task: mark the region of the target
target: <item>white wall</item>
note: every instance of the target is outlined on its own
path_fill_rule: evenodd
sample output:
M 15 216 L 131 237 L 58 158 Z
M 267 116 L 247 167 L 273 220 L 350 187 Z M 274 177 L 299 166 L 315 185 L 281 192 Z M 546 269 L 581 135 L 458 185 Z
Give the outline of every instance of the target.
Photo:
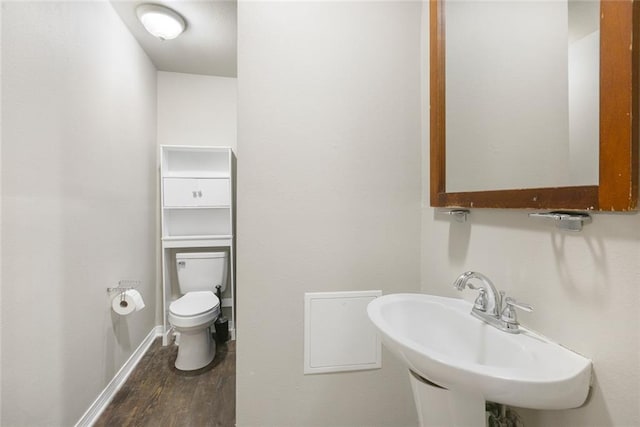
M 631 426 L 640 425 L 640 396 L 639 335 L 640 273 L 640 215 L 596 215 L 594 221 L 579 234 L 569 234 L 556 231 L 553 226 L 528 219 L 525 211 L 511 212 L 491 210 L 473 210 L 467 224 L 458 224 L 434 215 L 433 208 L 423 208 L 423 291 L 428 293 L 469 298 L 473 292 L 466 290 L 462 296 L 452 289 L 451 284 L 460 273 L 469 270 L 479 271 L 489 276 L 499 288 L 515 298 L 533 304 L 535 312 L 519 314 L 521 323 L 592 359 L 595 372 L 595 386 L 590 401 L 580 409 L 564 411 L 527 411 L 525 425 L 535 427 L 563 425 L 580 427 Z
M 98 2 L 3 2 L 2 41 L 2 293 L 2 425 L 71 425 L 75 423 L 155 324 L 155 245 L 156 177 L 156 70 L 106 1 Z M 140 290 L 149 307 L 124 319 L 112 315 L 106 288 L 117 285 L 119 279 L 141 279 Z
M 525 211 L 511 212 L 491 210 L 473 210 L 467 224 L 458 224 L 434 215 L 433 208 L 423 208 L 423 291 L 434 294 L 470 298 L 474 292 L 465 291 L 463 296 L 452 289 L 451 284 L 460 273 L 469 270 L 479 271 L 489 276 L 499 288 L 515 298 L 533 304 L 535 312 L 518 314 L 522 323 L 594 361 L 595 385 L 591 399 L 583 408 L 565 411 L 526 411 L 525 425 L 532 427 L 557 425 L 582 427 L 629 426 L 640 425 L 640 394 L 639 337 L 640 272 L 640 217 L 636 215 L 596 215 L 594 221 L 579 234 L 569 234 L 556 231 L 552 225 L 528 219 Z
M 1 136 L 2 123 L 1 102 L 0 104 L 0 423 L 2 419 L 2 395 L 1 391 L 2 381 L 2 332 L 3 328 L 2 305 L 2 245 L 2 190 L 2 158 L 1 154 L 2 150 L 2 134 Z M 2 78 L 2 50 L 3 50 L 1 41 L 2 29 L 2 22 L 3 8 L 0 6 L 0 83 Z M 2 100 L 2 84 L 0 84 L 0 100 Z
M 593 223 L 586 226 L 583 232 L 575 234 L 559 232 L 550 224 L 528 219 L 525 211 L 473 209 L 467 224 L 460 224 L 436 213 L 429 205 L 428 196 L 428 72 L 428 9 L 423 8 L 423 84 L 425 88 L 423 101 L 424 133 L 422 236 L 422 290 L 427 293 L 472 298 L 472 292 L 466 290 L 462 296 L 452 289 L 451 283 L 461 273 L 468 270 L 480 271 L 489 276 L 498 287 L 517 299 L 533 304 L 535 312 L 520 314 L 521 323 L 592 359 L 594 364 L 595 380 L 592 396 L 583 408 L 563 411 L 520 411 L 527 427 L 559 426 L 594 427 L 640 425 L 640 328 L 640 285 L 640 214 L 595 214 Z
M 378 289 L 388 293 L 419 289 L 420 182 L 420 2 L 366 2 L 239 2 L 239 72 L 238 257 L 237 426 L 412 426 L 418 423 L 406 371 L 393 356 L 383 353 L 383 370 L 303 376 L 303 292 Z
M 166 72 L 158 72 L 158 144 L 167 145 L 198 145 L 231 147 L 235 152 L 237 135 L 237 79 L 233 78 Z

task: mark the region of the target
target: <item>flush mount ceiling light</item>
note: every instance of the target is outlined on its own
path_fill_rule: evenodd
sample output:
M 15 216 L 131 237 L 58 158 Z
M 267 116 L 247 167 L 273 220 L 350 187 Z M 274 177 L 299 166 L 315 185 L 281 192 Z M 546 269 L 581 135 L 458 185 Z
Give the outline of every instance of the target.
M 139 19 L 148 32 L 162 40 L 169 40 L 177 37 L 186 29 L 186 22 L 178 13 L 173 10 L 163 6 L 154 4 L 142 4 L 136 8 L 136 12 Z

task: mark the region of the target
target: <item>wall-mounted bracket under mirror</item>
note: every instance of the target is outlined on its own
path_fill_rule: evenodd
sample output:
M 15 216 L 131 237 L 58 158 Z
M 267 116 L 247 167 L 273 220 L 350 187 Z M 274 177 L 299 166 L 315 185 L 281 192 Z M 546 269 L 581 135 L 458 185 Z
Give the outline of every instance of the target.
M 586 213 L 554 211 L 553 212 L 537 213 L 530 213 L 529 217 L 535 218 L 550 219 L 554 221 L 557 228 L 561 230 L 578 232 L 582 230 L 584 224 L 591 223 L 592 219 L 590 215 Z
M 438 210 L 437 213 L 439 214 L 448 215 L 452 216 L 455 220 L 456 222 L 460 223 L 464 223 L 467 221 L 467 217 L 470 213 L 471 212 L 467 209 L 453 209 L 449 210 Z
M 430 0 L 430 57 L 431 205 L 435 207 L 549 209 L 592 211 L 628 211 L 637 209 L 638 191 L 638 116 L 640 109 L 638 94 L 638 62 L 640 58 L 640 1 L 624 2 L 612 0 L 569 0 L 554 2 L 507 0 L 500 2 L 469 0 Z

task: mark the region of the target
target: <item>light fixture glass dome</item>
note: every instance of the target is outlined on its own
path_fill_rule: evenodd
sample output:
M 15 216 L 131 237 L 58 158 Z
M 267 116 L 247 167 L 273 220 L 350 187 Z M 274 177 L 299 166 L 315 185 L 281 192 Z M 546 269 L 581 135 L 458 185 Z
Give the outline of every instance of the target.
M 164 6 L 152 4 L 144 4 L 136 7 L 136 12 L 139 19 L 147 31 L 151 34 L 163 40 L 168 40 L 176 38 L 185 30 L 186 26 L 185 20 L 176 12 Z

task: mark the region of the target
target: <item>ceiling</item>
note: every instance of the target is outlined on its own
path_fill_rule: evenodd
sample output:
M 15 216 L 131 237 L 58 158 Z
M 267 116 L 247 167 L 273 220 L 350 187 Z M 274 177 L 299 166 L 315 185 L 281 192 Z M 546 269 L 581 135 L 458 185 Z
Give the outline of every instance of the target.
M 156 1 L 110 0 L 114 9 L 155 65 L 158 70 L 163 71 L 229 77 L 237 77 L 237 2 L 233 0 L 178 0 Z M 135 10 L 138 5 L 143 3 L 150 3 L 164 5 L 176 11 L 184 18 L 187 24 L 185 32 L 176 39 L 164 41 L 156 38 L 147 32 L 137 18 Z

